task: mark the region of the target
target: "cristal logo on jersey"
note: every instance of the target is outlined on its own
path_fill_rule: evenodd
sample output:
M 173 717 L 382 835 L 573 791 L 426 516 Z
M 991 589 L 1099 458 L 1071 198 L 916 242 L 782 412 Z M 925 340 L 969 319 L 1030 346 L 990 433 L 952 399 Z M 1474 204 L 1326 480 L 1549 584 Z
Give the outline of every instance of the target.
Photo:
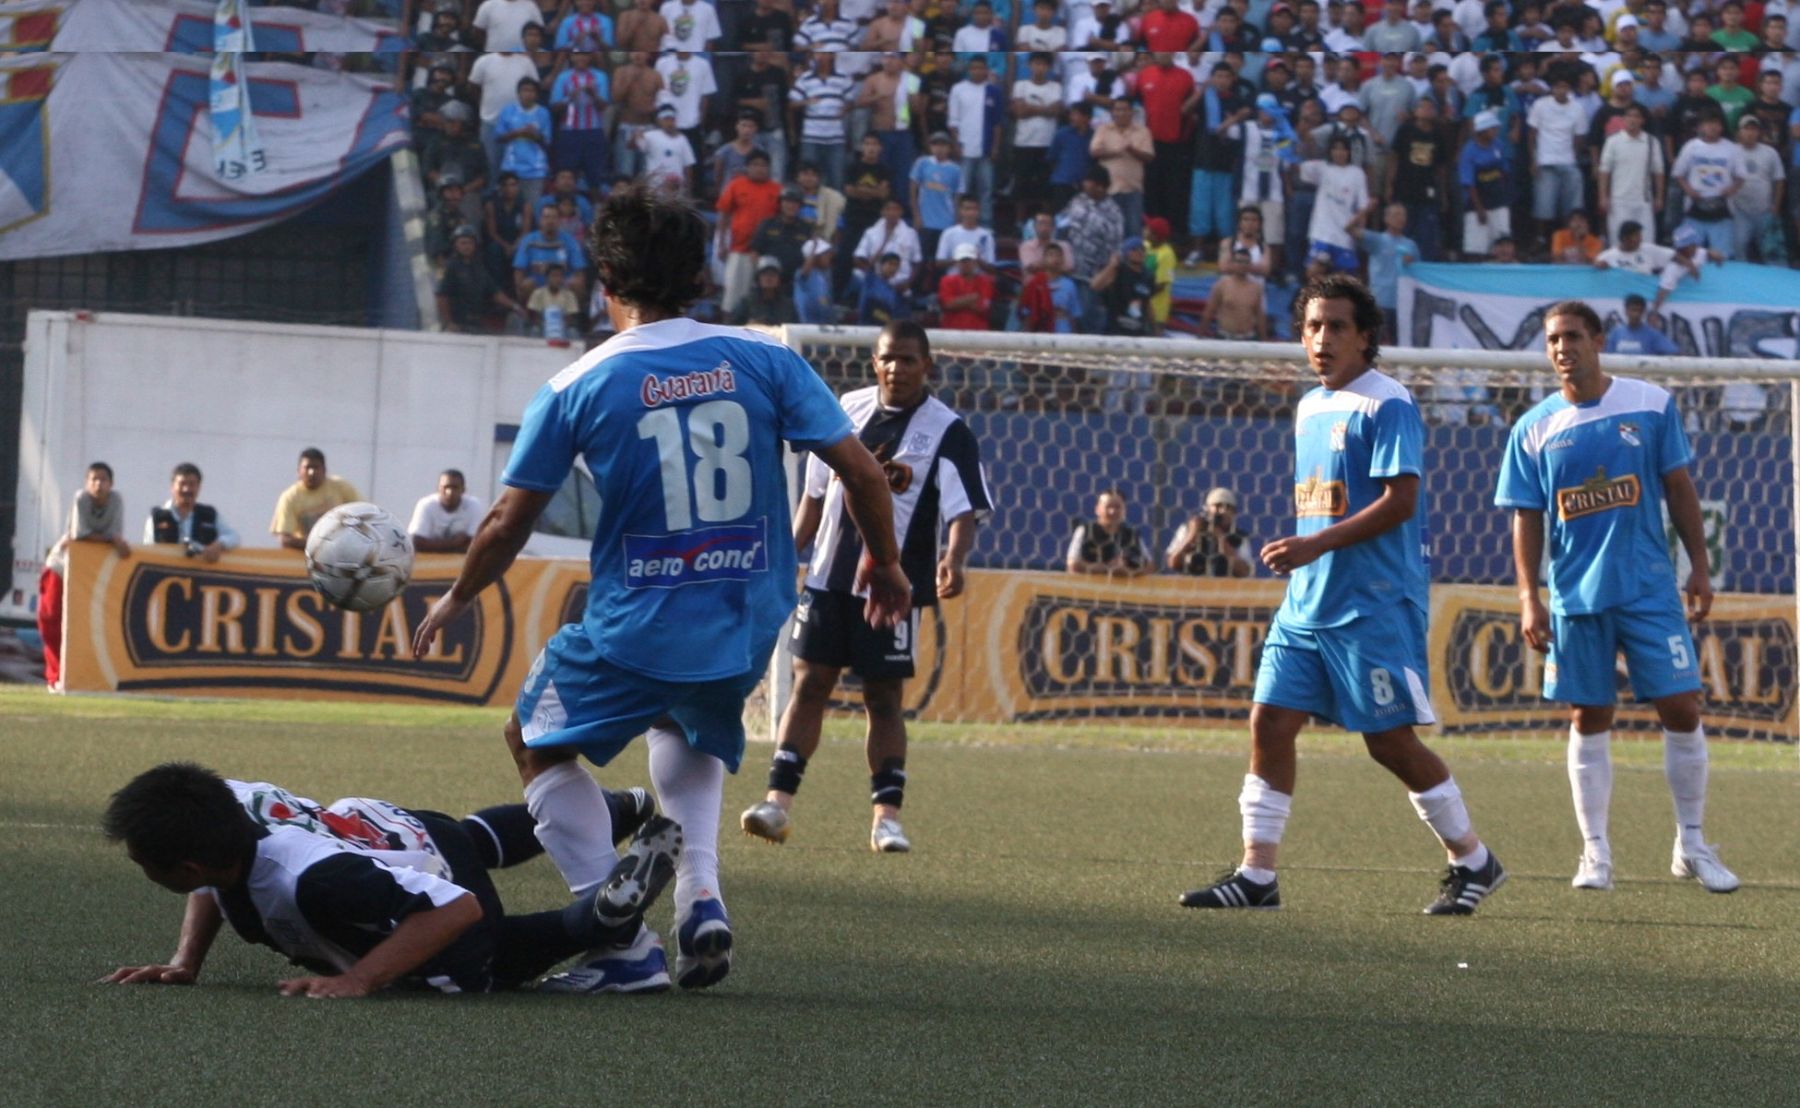
M 645 376 L 640 391 L 640 399 L 645 407 L 656 407 L 718 393 L 736 392 L 735 375 L 728 361 L 722 361 L 713 369 L 664 378 Z
M 718 526 L 665 535 L 624 535 L 627 588 L 676 588 L 693 584 L 723 581 L 745 581 L 754 573 L 766 572 L 769 566 L 765 518 L 750 524 Z
M 1641 501 L 1641 486 L 1635 473 L 1609 480 L 1604 467 L 1598 467 L 1594 476 L 1578 486 L 1557 490 L 1556 498 L 1560 520 L 1566 521 L 1614 509 L 1636 507 Z
M 1296 515 L 1300 517 L 1336 517 L 1344 515 L 1347 510 L 1347 490 L 1343 481 L 1325 481 L 1319 471 L 1315 470 L 1314 474 L 1295 486 Z

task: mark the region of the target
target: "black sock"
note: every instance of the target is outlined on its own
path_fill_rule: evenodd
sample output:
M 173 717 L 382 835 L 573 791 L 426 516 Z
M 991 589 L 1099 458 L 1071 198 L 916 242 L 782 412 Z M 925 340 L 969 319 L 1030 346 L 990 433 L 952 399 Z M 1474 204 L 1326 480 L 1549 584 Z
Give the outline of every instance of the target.
M 807 759 L 791 747 L 783 746 L 776 752 L 770 770 L 767 788 L 792 795 L 798 792 L 808 763 Z
M 906 775 L 904 768 L 905 758 L 891 758 L 884 761 L 880 770 L 871 776 L 871 803 L 875 805 L 890 805 L 897 808 L 902 807 Z
M 460 822 L 469 835 L 484 866 L 489 869 L 505 868 L 533 859 L 544 852 L 535 834 L 535 821 L 523 803 L 487 807 L 465 818 Z

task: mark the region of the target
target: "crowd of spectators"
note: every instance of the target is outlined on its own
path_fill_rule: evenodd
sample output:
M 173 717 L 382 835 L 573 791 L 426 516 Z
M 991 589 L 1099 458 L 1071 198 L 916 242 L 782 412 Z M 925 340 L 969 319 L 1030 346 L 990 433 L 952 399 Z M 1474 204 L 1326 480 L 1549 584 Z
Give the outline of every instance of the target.
M 1331 270 L 1363 273 L 1392 317 L 1400 275 L 1413 261 L 1549 262 L 1657 273 L 1664 291 L 1646 315 L 1655 330 L 1662 298 L 1716 260 L 1798 265 L 1800 26 L 1789 26 L 1786 0 L 1592 0 L 971 0 L 418 0 L 411 73 L 414 130 L 431 204 L 426 246 L 439 270 L 439 315 L 452 330 L 510 329 L 575 341 L 606 326 L 603 295 L 582 244 L 595 201 L 624 180 L 687 194 L 717 218 L 712 294 L 698 310 L 729 322 L 879 322 L 916 315 L 940 327 L 1151 336 L 1179 330 L 1253 340 L 1271 335 L 1267 291 Z M 1177 317 L 1172 286 L 1179 270 L 1215 278 L 1202 305 Z

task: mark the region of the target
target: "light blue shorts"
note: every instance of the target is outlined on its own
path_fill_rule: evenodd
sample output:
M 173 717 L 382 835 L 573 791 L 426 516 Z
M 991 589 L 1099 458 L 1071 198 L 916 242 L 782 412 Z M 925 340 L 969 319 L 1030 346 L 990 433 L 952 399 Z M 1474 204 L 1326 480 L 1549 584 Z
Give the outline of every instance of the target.
M 1438 722 L 1429 701 L 1425 613 L 1411 604 L 1403 603 L 1337 627 L 1300 629 L 1276 616 L 1263 647 L 1253 699 L 1257 703 L 1300 710 L 1332 721 L 1349 731 L 1370 734 L 1410 725 L 1429 725 Z
M 1679 599 L 1671 593 L 1644 597 L 1599 613 L 1584 615 L 1552 615 L 1553 638 L 1546 667 L 1543 698 L 1583 706 L 1615 705 L 1620 687 L 1616 661 L 1621 650 L 1625 655 L 1631 691 L 1638 700 L 1647 701 L 1701 689 L 1694 643 Z
M 601 657 L 580 623 L 565 625 L 544 647 L 528 675 L 514 707 L 528 748 L 575 746 L 594 764 L 605 765 L 657 720 L 667 715 L 680 725 L 693 749 L 718 758 L 735 774 L 746 746 L 742 715 L 745 700 L 763 676 L 778 636 L 771 636 L 756 654 L 757 664 L 745 674 L 706 682 L 686 683 L 664 681 L 618 667 Z

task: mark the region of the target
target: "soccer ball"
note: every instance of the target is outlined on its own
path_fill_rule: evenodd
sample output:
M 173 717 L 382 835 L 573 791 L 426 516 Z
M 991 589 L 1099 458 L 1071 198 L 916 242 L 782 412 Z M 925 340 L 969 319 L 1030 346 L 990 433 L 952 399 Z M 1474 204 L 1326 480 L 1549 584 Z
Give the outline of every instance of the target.
M 408 581 L 414 565 L 414 546 L 407 532 L 391 514 L 373 503 L 355 502 L 332 508 L 311 528 L 305 548 L 306 566 L 316 589 L 333 606 L 362 613 L 384 607 L 399 594 Z

